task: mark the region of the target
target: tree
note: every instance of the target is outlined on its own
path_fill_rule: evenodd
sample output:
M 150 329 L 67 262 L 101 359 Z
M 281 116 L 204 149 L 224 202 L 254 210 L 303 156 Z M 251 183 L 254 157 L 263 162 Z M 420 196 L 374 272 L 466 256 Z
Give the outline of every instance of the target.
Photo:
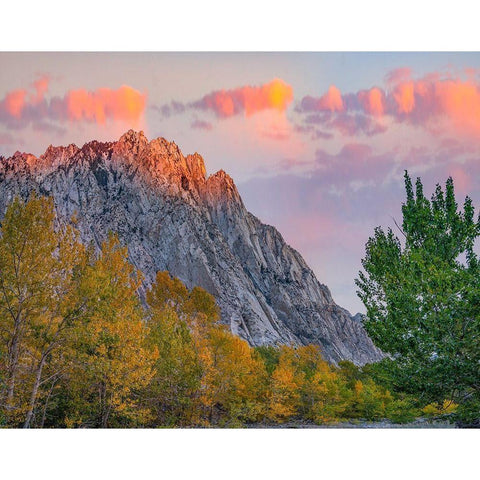
M 197 400 L 202 371 L 201 365 L 194 347 L 191 332 L 185 319 L 184 305 L 189 297 L 189 292 L 180 280 L 171 278 L 168 272 L 158 272 L 156 281 L 147 292 L 146 296 L 149 308 L 148 321 L 147 348 L 157 352 L 152 380 L 142 394 L 146 404 L 153 414 L 152 425 L 159 426 L 194 425 L 197 415 Z
M 194 343 L 202 370 L 202 376 L 200 384 L 200 408 L 205 412 L 208 423 L 220 423 L 224 425 L 237 426 L 246 421 L 255 421 L 259 419 L 263 412 L 262 402 L 266 377 L 266 372 L 262 361 L 246 341 L 234 335 L 223 325 L 197 321 L 193 328 Z
M 345 402 L 345 408 L 341 415 L 347 418 L 358 418 L 370 420 L 380 419 L 389 417 L 397 405 L 391 393 L 383 387 L 375 383 L 372 378 L 361 368 L 348 361 L 343 361 L 339 363 L 339 373 L 344 383 L 344 387 L 342 392 Z M 403 414 L 409 414 L 406 410 Z
M 345 408 L 345 400 L 342 396 L 344 383 L 333 366 L 327 363 L 323 358 L 318 345 L 311 345 L 292 347 L 283 345 L 278 350 L 278 362 L 271 375 L 270 388 L 269 414 L 271 419 L 278 421 L 284 421 L 293 416 L 299 416 L 304 419 L 319 423 L 323 423 L 335 420 L 339 417 Z M 264 359 L 270 360 L 272 355 L 268 350 L 262 349 Z
M 282 422 L 297 414 L 300 400 L 300 388 L 304 381 L 304 372 L 298 372 L 295 359 L 295 352 L 294 348 L 282 344 L 279 350 L 278 362 L 271 375 L 269 389 L 269 418 L 275 421 Z
M 417 395 L 424 403 L 451 401 L 460 404 L 459 413 L 468 421 L 478 421 L 480 400 L 480 270 L 474 244 L 480 233 L 480 219 L 474 220 L 474 208 L 470 198 L 466 197 L 462 211 L 458 210 L 452 178 L 447 179 L 445 191 L 438 184 L 430 202 L 424 195 L 421 180 L 417 178 L 415 192 L 409 174 L 405 172 L 406 201 L 403 205 L 402 243 L 390 228 L 386 231 L 378 227 L 366 245 L 366 255 L 362 262 L 364 270 L 356 281 L 359 296 L 368 310 L 365 328 L 377 346 L 390 356 L 383 363 L 384 370 L 394 388 Z
M 200 313 L 206 316 L 210 321 L 214 323 L 218 321 L 220 317 L 220 312 L 213 296 L 201 287 L 196 286 L 190 291 L 180 279 L 171 276 L 168 271 L 159 271 L 156 276 L 156 280 L 152 288 L 147 291 L 147 303 L 153 310 L 160 311 L 167 308 L 173 309 L 180 318 L 193 318 Z
M 55 378 L 61 369 L 53 368 L 52 358 L 60 346 L 64 344 L 68 330 L 77 318 L 81 310 L 76 299 L 76 281 L 84 259 L 84 249 L 78 240 L 78 232 L 70 226 L 55 229 L 55 216 L 53 200 L 33 194 L 27 203 L 16 197 L 8 207 L 1 227 L 0 244 L 0 337 L 2 341 L 0 349 L 4 386 L 1 396 L 2 410 L 10 421 L 23 423 L 24 427 L 30 426 L 44 383 Z M 48 379 L 43 377 L 50 361 Z
M 141 275 L 128 260 L 127 247 L 121 247 L 116 236 L 111 234 L 103 244 L 100 254 L 86 267 L 79 284 L 79 297 L 81 302 L 86 305 L 81 321 L 77 323 L 69 345 L 69 377 L 65 385 L 69 395 L 69 407 L 66 422 L 67 426 L 81 425 L 101 427 L 135 425 L 145 421 L 149 413 L 139 405 L 139 392 L 151 381 L 156 353 L 145 346 L 148 330 L 144 321 L 145 314 L 136 293 L 141 283 Z
M 236 425 L 240 422 L 257 419 L 260 413 L 260 399 L 263 383 L 264 364 L 247 342 L 235 336 L 223 325 L 219 323 L 220 315 L 214 297 L 198 286 L 190 290 L 177 278 L 172 278 L 168 272 L 158 272 L 155 282 L 147 292 L 146 298 L 150 308 L 148 341 L 150 346 L 158 351 L 153 380 L 146 390 L 148 402 L 155 414 L 157 424 L 195 424 L 206 425 L 218 423 Z

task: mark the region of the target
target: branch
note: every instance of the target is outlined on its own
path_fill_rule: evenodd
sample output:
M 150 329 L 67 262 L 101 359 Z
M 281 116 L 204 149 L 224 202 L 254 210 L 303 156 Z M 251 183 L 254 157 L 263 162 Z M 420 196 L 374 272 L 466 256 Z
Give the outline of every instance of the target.
M 393 221 L 399 230 L 406 239 L 407 237 L 404 231 L 402 230 L 393 216 L 390 216 Z

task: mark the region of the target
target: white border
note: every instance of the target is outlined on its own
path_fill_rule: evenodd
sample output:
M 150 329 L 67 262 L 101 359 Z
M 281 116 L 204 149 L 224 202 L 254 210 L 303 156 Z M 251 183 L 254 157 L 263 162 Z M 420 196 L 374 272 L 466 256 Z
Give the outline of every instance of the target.
M 478 16 L 473 2 L 466 0 L 451 2 L 423 2 L 416 0 L 403 0 L 399 2 L 387 2 L 383 0 L 337 0 L 328 2 L 271 0 L 243 0 L 239 2 L 226 2 L 222 0 L 178 0 L 163 2 L 140 0 L 84 0 L 72 3 L 61 0 L 28 1 L 24 0 L 9 0 L 1 4 L 0 46 L 1 50 L 98 51 L 196 51 L 200 50 L 217 51 L 390 51 L 437 51 L 478 50 L 480 43 L 478 33 Z
M 479 49 L 478 16 L 472 6 L 473 2 L 461 1 L 450 2 L 442 8 L 438 4 L 413 0 L 388 2 L 378 0 L 321 2 L 298 0 L 294 2 L 246 0 L 234 3 L 216 0 L 162 2 L 86 0 L 74 3 L 57 0 L 30 1 L 4 1 L 1 8 L 0 45 L 1 50 L 56 51 L 273 51 L 399 51 L 473 51 Z M 477 431 L 399 430 L 244 430 L 229 431 L 209 430 L 53 431 L 0 431 L 0 447 L 3 477 L 8 478 L 64 479 L 129 478 L 206 478 L 210 479 L 345 478 L 391 479 L 418 478 L 469 478 L 474 471 L 478 440 Z

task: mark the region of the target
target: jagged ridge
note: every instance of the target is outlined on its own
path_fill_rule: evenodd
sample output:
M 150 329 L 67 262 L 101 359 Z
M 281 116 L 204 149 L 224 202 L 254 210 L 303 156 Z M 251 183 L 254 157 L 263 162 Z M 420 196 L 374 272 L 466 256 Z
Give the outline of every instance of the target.
M 360 364 L 381 359 L 381 353 L 373 345 L 360 323 L 352 318 L 349 312 L 335 304 L 327 287 L 320 284 L 299 253 L 287 245 L 276 228 L 263 224 L 246 210 L 233 180 L 222 170 L 207 178 L 203 159 L 198 153 L 184 156 L 175 143 L 159 138 L 149 142 L 143 133 L 130 130 L 116 142 L 101 143 L 94 140 L 82 146 L 50 147 L 38 158 L 29 154 L 16 153 L 10 158 L 0 158 L 0 213 L 2 217 L 7 205 L 17 193 L 26 199 L 32 190 L 54 197 L 58 216 L 66 222 L 75 214 L 83 242 L 93 242 L 98 247 L 110 231 L 117 231 L 121 241 L 128 246 L 131 261 L 144 272 L 146 286 L 154 279 L 156 271 L 166 269 L 190 286 L 200 285 L 216 296 L 221 309 L 223 321 L 229 324 L 233 332 L 255 345 L 275 343 L 320 343 L 326 359 L 335 362 L 345 358 Z

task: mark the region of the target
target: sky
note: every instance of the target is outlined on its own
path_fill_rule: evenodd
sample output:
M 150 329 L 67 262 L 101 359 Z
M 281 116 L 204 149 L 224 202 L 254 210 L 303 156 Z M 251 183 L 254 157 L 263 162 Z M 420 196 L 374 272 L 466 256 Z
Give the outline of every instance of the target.
M 288 243 L 300 252 L 321 282 L 329 286 L 336 302 L 353 312 L 365 311 L 355 292 L 354 280 L 359 272 L 366 242 L 376 226 L 392 227 L 401 222 L 404 170 L 421 177 L 427 194 L 452 175 L 459 199 L 469 194 L 477 207 L 480 203 L 480 53 L 66 53 L 4 53 L 0 53 L 0 155 L 9 156 L 18 150 L 41 155 L 49 145 L 82 144 L 93 139 L 110 142 L 130 128 L 144 131 L 148 138 L 163 137 L 178 144 L 184 154 L 198 152 L 204 158 L 208 174 L 224 169 L 235 181 L 247 208 L 264 222 L 276 226 Z

